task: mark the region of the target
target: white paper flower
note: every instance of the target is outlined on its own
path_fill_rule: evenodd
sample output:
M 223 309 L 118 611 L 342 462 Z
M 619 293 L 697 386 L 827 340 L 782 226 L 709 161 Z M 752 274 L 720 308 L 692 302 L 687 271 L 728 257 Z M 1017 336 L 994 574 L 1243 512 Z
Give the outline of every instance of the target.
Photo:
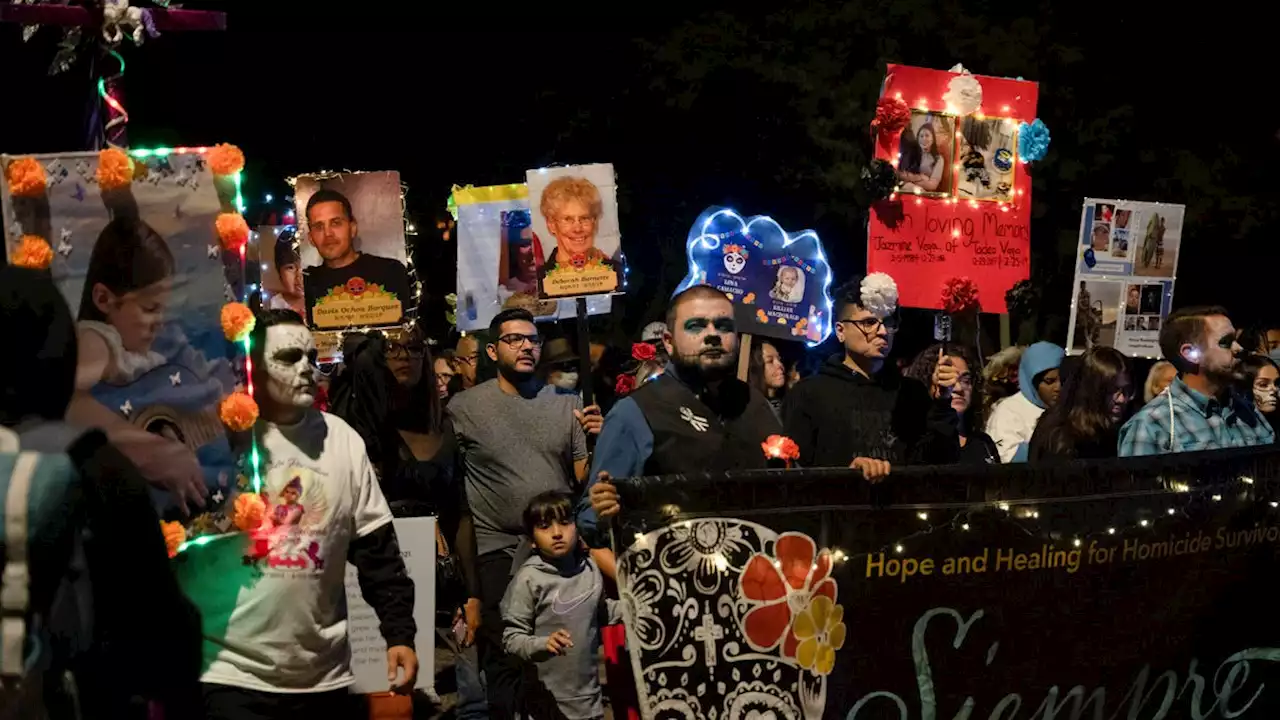
M 975 112 L 980 108 L 983 97 L 983 91 L 980 82 L 961 66 L 957 65 L 951 72 L 959 72 L 950 80 L 947 91 L 943 96 L 943 100 L 949 111 L 962 116 L 966 116 Z
M 862 307 L 871 312 L 878 318 L 884 318 L 894 313 L 898 306 L 899 294 L 896 283 L 891 276 L 882 272 L 868 274 L 860 283 L 860 295 Z

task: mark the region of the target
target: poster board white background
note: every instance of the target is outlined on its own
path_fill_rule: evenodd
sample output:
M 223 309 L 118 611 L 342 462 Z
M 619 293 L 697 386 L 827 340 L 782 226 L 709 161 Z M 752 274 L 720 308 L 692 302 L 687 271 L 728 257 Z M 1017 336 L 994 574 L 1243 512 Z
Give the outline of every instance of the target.
M 419 665 L 419 672 L 416 687 L 430 694 L 434 692 L 435 605 L 436 521 L 434 517 L 396 518 L 393 523 L 407 571 L 415 586 L 414 618 L 417 625 L 415 644 Z M 346 585 L 348 612 L 348 636 L 352 654 L 351 665 L 356 680 L 351 692 L 362 694 L 381 693 L 389 691 L 386 673 L 386 645 L 380 633 L 376 612 L 362 598 L 355 566 L 348 564 L 346 570 Z
M 468 188 L 454 193 L 457 206 L 457 329 L 467 332 L 487 329 L 490 322 L 513 293 L 498 284 L 503 229 L 501 219 L 504 212 L 530 209 L 526 190 L 525 197 L 499 197 L 503 194 L 496 191 L 518 186 L 494 186 L 494 193 L 487 188 Z M 576 318 L 575 299 L 552 300 L 557 310 L 549 317 L 558 320 Z M 611 295 L 588 296 L 588 315 L 611 313 Z
M 1159 330 L 1171 310 L 1177 265 L 1181 250 L 1185 210 L 1184 205 L 1093 198 L 1083 200 L 1079 247 L 1073 284 L 1067 343 L 1068 353 L 1080 353 L 1094 344 L 1110 346 L 1131 357 L 1158 358 L 1161 354 L 1158 344 Z M 1095 264 L 1090 268 L 1084 259 L 1085 250 L 1093 249 Z

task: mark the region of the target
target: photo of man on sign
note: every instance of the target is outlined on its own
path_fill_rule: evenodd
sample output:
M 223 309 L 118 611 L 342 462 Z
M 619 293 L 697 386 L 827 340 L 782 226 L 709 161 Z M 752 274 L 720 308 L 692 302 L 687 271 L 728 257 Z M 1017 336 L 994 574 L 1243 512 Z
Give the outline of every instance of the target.
M 382 327 L 400 325 L 412 301 L 405 262 L 405 252 L 398 172 L 344 174 L 321 179 L 310 177 L 298 178 L 295 196 L 300 207 L 298 213 L 308 242 L 302 245 L 307 320 L 312 329 L 331 330 L 352 327 Z

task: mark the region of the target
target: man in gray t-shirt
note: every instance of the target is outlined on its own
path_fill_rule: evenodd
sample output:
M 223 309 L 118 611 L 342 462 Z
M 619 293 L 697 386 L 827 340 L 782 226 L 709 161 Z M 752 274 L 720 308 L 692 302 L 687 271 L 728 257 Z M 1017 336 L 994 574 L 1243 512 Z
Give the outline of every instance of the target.
M 499 607 L 514 570 L 513 563 L 528 557 L 529 541 L 523 534 L 523 513 L 530 500 L 545 491 L 558 490 L 576 495 L 586 475 L 588 460 L 586 432 L 598 433 L 602 422 L 598 407 L 583 410 L 580 397 L 540 384 L 535 375 L 543 342 L 528 310 L 510 309 L 497 314 L 489 327 L 492 341 L 483 351 L 496 363 L 499 376 L 455 396 L 447 406 L 461 451 L 467 496 L 475 524 L 482 625 L 478 639 L 479 661 L 484 672 L 490 715 L 495 720 L 515 717 L 521 671 L 520 662 L 502 651 L 502 620 Z

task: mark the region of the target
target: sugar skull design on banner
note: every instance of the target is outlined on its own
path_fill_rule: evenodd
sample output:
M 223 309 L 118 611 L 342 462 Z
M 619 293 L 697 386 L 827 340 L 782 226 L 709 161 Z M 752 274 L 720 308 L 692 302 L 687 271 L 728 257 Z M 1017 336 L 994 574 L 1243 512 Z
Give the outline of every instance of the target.
M 760 216 L 744 218 L 730 209 L 712 207 L 702 213 L 690 230 L 687 243 L 689 271 L 677 290 L 683 290 L 695 284 L 708 284 L 724 292 L 735 305 L 740 331 L 787 340 L 805 340 L 811 345 L 821 343 L 831 332 L 831 302 L 828 291 L 832 276 L 817 234 L 812 231 L 789 234 L 772 218 Z
M 819 720 L 825 710 L 827 681 L 846 636 L 843 607 L 838 603 L 837 585 L 831 577 L 833 557 L 806 535 L 794 532 L 778 533 L 758 524 L 734 519 L 709 518 L 682 522 L 641 536 L 620 558 L 618 570 L 620 596 L 627 610 L 627 644 L 638 681 L 642 716 L 651 720 L 710 718 L 729 720 L 772 718 L 779 720 Z

